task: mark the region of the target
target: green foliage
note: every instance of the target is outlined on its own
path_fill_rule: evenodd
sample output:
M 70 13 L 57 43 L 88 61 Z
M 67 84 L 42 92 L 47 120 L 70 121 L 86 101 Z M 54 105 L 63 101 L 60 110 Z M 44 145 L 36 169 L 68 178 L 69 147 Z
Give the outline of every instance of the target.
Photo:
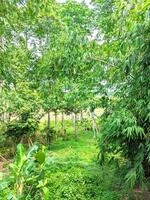
M 47 143 L 50 144 L 57 136 L 57 132 L 58 131 L 54 130 L 54 128 L 51 128 L 46 131 L 47 135 Z
M 149 106 L 150 94 L 149 90 L 150 86 L 149 81 L 150 74 L 149 65 L 149 31 L 150 26 L 149 22 L 150 18 L 148 13 L 150 8 L 148 1 L 127 1 L 123 0 L 119 1 L 113 0 L 108 1 L 98 0 L 97 5 L 100 10 L 97 22 L 104 35 L 102 48 L 101 51 L 104 62 L 100 62 L 106 69 L 104 76 L 106 83 L 105 85 L 106 93 L 103 94 L 106 100 L 104 105 L 105 109 L 105 113 L 102 118 L 101 125 L 100 148 L 101 158 L 104 158 L 104 154 L 121 154 L 126 161 L 127 173 L 125 178 L 131 187 L 138 186 L 142 186 L 145 179 L 150 176 L 149 171 L 150 167 L 149 156 L 150 158 L 149 145 L 149 133 L 150 129 L 149 122 Z M 109 96 L 110 89 L 112 94 Z
M 22 144 L 17 145 L 17 153 L 14 161 L 9 167 L 9 175 L 6 175 L 6 177 L 3 177 L 3 180 L 1 180 L 0 193 L 0 197 L 4 199 L 25 199 L 23 198 L 30 199 L 39 199 L 41 198 L 46 199 L 46 184 L 47 182 L 45 178 L 44 180 L 44 170 L 43 166 L 45 161 L 45 153 L 44 149 L 40 150 L 38 146 L 36 145 L 35 145 L 30 149 L 26 152 Z
M 92 134 L 88 136 L 82 136 L 78 142 L 78 143 L 73 140 L 69 141 L 60 141 L 56 143 L 49 146 L 49 150 L 45 151 L 45 147 L 40 147 L 39 145 L 35 145 L 26 152 L 26 151 L 20 143 L 17 147 L 17 153 L 13 163 L 9 166 L 9 173 L 3 174 L 0 183 L 0 198 L 5 199 L 9 198 L 16 199 L 26 199 L 30 200 L 33 199 L 37 200 L 44 199 L 42 200 L 57 199 L 66 199 L 70 200 L 75 199 L 88 200 L 92 199 L 99 200 L 99 199 L 106 200 L 108 199 L 113 200 L 120 200 L 124 194 L 124 190 L 122 189 L 120 176 L 118 176 L 119 172 L 116 171 L 115 168 L 101 167 L 97 166 L 96 160 L 90 160 L 96 155 L 95 150 L 96 152 L 95 141 L 91 137 Z
M 74 166 L 68 165 L 68 170 L 62 171 L 64 167 L 60 169 L 57 170 L 59 171 L 54 173 L 56 174 L 51 174 L 50 177 L 51 177 L 50 182 L 49 190 L 50 194 L 49 198 L 51 197 L 50 196 L 57 199 L 69 199 L 67 200 L 75 199 L 73 200 L 80 199 L 87 200 L 92 198 L 93 199 L 97 200 L 100 198 L 104 200 L 111 199 L 109 200 L 121 199 L 122 194 L 117 192 L 117 190 L 112 190 L 113 185 L 110 178 L 107 180 L 102 179 L 101 175 L 97 174 L 93 174 L 91 171 L 87 173 L 87 171 L 81 167 L 76 168 L 72 167 Z M 111 177 L 114 179 L 114 176 Z
M 20 1 L 12 0 L 10 1 L 2 1 L 0 8 L 0 61 L 1 65 L 0 70 L 0 116 L 3 120 L 6 126 L 6 135 L 19 138 L 25 135 L 32 135 L 37 129 L 37 125 L 43 114 L 49 112 L 78 113 L 84 110 L 94 111 L 97 107 L 103 107 L 105 112 L 102 117 L 99 143 L 100 149 L 100 156 L 102 163 L 106 160 L 117 161 L 118 165 L 126 164 L 126 174 L 125 178 L 131 187 L 142 185 L 146 178 L 150 176 L 150 89 L 150 68 L 150 4 L 148 0 L 132 0 L 128 1 L 124 0 L 95 0 L 88 4 L 86 1 L 81 3 L 74 1 L 68 1 L 61 3 L 51 0 L 36 0 Z M 56 131 L 52 129 L 46 130 L 48 144 L 53 138 Z M 37 156 L 37 160 L 41 163 L 46 159 L 41 151 Z M 81 188 L 77 186 L 74 193 L 72 188 L 69 197 L 64 196 L 63 198 L 74 198 L 74 194 Z M 43 188 L 43 194 L 47 195 L 47 188 Z M 45 184 L 45 182 L 40 182 L 38 188 Z M 90 128 L 87 121 L 84 126 Z M 5 114 L 10 116 L 5 119 Z M 40 198 L 35 194 L 35 198 Z M 65 131 L 69 134 L 70 130 Z
M 4 123 L 0 122 L 0 139 L 1 143 L 0 147 L 2 145 L 5 140 L 5 136 L 2 134 L 5 132 L 6 128 Z
M 147 149 L 148 145 L 146 139 L 145 141 L 145 136 L 144 131 L 142 128 L 137 126 L 135 117 L 133 116 L 131 112 L 123 110 L 124 109 L 120 110 L 117 111 L 117 107 L 114 112 L 108 116 L 104 116 L 104 117 L 101 123 L 102 123 L 101 132 L 103 133 L 100 139 L 100 153 L 101 161 L 104 162 L 104 155 L 108 154 L 109 160 L 109 161 L 114 160 L 118 161 L 121 157 L 125 158 L 125 162 L 129 170 L 128 175 L 127 173 L 126 180 L 131 184 L 132 188 L 138 180 L 138 184 L 142 184 L 144 180 L 144 167 L 143 163 L 145 158 L 146 153 L 148 155 L 149 152 L 144 150 L 145 147 Z
M 7 137 L 14 137 L 18 138 L 16 137 L 20 138 L 25 135 L 30 136 L 35 133 L 35 130 L 36 132 L 38 126 L 38 122 L 34 119 L 33 118 L 29 118 L 25 121 L 10 122 L 7 126 L 7 128 L 5 132 L 3 133 L 6 134 Z
M 118 176 L 119 172 L 115 168 L 105 167 L 100 167 L 96 163 L 96 158 L 93 161 L 93 156 L 96 157 L 96 153 L 95 154 L 96 149 L 93 138 L 91 140 L 91 134 L 87 135 L 80 136 L 78 143 L 73 140 L 71 141 L 61 141 L 56 143 L 49 146 L 50 153 L 52 157 L 49 160 L 50 163 L 47 163 L 47 176 L 50 177 L 49 184 L 49 190 L 51 197 L 48 198 L 65 199 L 82 199 L 84 200 L 93 199 L 97 200 L 102 199 L 104 200 L 109 199 L 111 200 L 118 199 L 118 200 L 122 198 L 125 192 L 121 189 L 121 185 L 122 179 Z

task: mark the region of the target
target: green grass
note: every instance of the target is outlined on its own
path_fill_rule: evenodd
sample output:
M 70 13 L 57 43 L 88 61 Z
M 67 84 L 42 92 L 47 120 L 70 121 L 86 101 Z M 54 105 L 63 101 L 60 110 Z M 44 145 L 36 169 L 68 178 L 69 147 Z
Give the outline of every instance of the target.
M 96 156 L 98 152 L 98 148 L 96 148 L 96 142 L 92 137 L 92 133 L 83 133 L 82 135 L 80 134 L 78 141 L 76 141 L 72 138 L 73 139 L 65 141 L 59 140 L 59 141 L 55 143 L 50 145 L 48 148 L 52 154 L 55 154 L 55 156 L 63 158 L 61 157 L 63 157 L 67 158 L 75 154 L 76 155 L 77 155 L 82 159 L 85 161 L 87 161 L 91 162 L 92 157 L 96 157 Z
M 56 200 L 62 199 L 75 200 L 86 200 L 90 199 L 95 200 L 118 200 L 122 199 L 123 194 L 123 190 L 120 185 L 120 178 L 114 173 L 116 173 L 114 168 L 105 167 L 100 167 L 97 161 L 97 156 L 98 152 L 97 143 L 93 138 L 93 133 L 83 133 L 82 135 L 80 134 L 78 141 L 71 140 L 67 141 L 60 140 L 53 144 L 49 145 L 48 149 L 47 164 L 47 173 L 49 188 L 49 192 L 50 194 L 49 199 Z
M 78 129 L 78 140 L 76 141 L 74 140 L 73 131 L 70 121 L 65 121 L 66 128 L 68 136 L 66 140 L 58 136 L 57 141 L 55 141 L 47 147 L 46 160 L 44 167 L 43 174 L 41 174 L 40 180 L 46 181 L 46 188 L 48 188 L 48 198 L 42 200 L 118 200 L 127 199 L 126 196 L 125 191 L 122 186 L 122 180 L 119 175 L 119 172 L 117 172 L 115 167 L 106 166 L 104 167 L 100 166 L 98 162 L 97 157 L 99 150 L 97 141 L 93 137 L 93 132 L 84 132 L 80 126 Z M 39 130 L 44 130 L 45 124 L 42 123 Z M 41 131 L 41 137 L 44 137 L 42 133 Z

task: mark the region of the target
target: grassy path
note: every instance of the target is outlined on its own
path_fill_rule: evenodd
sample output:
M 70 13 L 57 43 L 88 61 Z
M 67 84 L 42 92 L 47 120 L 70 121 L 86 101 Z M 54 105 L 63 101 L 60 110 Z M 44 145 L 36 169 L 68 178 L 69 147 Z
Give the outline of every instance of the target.
M 48 163 L 48 172 L 47 177 L 49 177 L 49 190 L 51 195 L 51 199 L 54 200 L 66 199 L 71 200 L 86 200 L 90 199 L 95 200 L 120 200 L 121 198 L 117 188 L 113 188 L 112 185 L 114 180 L 112 175 L 113 171 L 108 170 L 101 168 L 96 161 L 98 152 L 96 141 L 93 139 L 91 134 L 81 135 L 79 140 L 76 143 L 74 140 L 70 141 L 60 141 L 56 143 L 49 146 L 48 159 L 49 159 Z
M 77 142 L 72 139 L 70 142 L 70 140 L 66 141 L 60 141 L 54 144 L 53 144 L 49 147 L 50 153 L 51 156 L 54 157 L 59 160 L 60 159 L 64 162 L 70 161 L 72 163 L 80 163 L 88 165 L 95 164 L 96 159 L 98 152 L 97 143 L 93 138 L 91 134 L 85 134 L 87 135 L 82 135 Z

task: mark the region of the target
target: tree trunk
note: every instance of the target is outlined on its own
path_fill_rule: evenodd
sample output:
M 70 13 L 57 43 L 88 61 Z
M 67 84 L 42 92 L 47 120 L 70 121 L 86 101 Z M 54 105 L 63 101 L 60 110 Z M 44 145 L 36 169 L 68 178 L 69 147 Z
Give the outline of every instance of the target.
M 62 137 L 64 137 L 65 133 L 64 118 L 64 112 L 62 112 Z
M 74 137 L 77 142 L 78 137 L 77 132 L 77 115 L 78 114 L 74 113 Z
M 57 123 L 58 125 L 57 118 L 57 111 L 55 111 L 55 132 L 56 132 L 55 136 L 55 140 L 57 140 L 57 130 L 58 132 L 57 127 Z
M 83 112 L 81 110 L 80 117 L 81 123 L 82 123 L 84 119 L 83 116 Z
M 50 140 L 50 136 L 51 122 L 50 111 L 48 111 L 48 122 L 47 126 L 48 124 L 47 137 L 47 144 L 49 144 L 51 139 Z
M 3 112 L 3 121 L 5 124 L 5 112 Z
M 29 32 L 25 31 L 25 37 L 26 47 L 28 50 L 28 33 Z
M 8 122 L 12 121 L 11 120 L 11 113 L 8 113 Z
M 80 114 L 81 125 L 83 129 L 84 133 L 86 130 L 86 128 L 84 118 L 82 110 Z
M 98 137 L 97 136 L 97 129 L 94 119 L 94 112 L 90 112 L 90 116 L 92 124 L 93 134 L 94 132 L 94 138 Z
M 57 132 L 57 111 L 55 111 L 55 129 Z
M 50 111 L 48 111 L 48 130 L 50 130 L 51 126 L 51 120 L 50 115 Z

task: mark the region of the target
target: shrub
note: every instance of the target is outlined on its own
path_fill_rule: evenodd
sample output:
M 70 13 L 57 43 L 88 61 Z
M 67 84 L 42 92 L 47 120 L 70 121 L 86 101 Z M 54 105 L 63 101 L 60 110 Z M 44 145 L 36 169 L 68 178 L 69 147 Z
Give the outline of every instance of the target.
M 39 200 L 43 198 L 44 199 L 48 199 L 46 198 L 47 192 L 47 187 L 46 189 L 47 180 L 45 177 L 44 166 L 45 158 L 45 154 L 44 147 L 40 148 L 36 145 L 35 145 L 26 152 L 22 144 L 17 145 L 17 153 L 14 162 L 8 167 L 10 168 L 9 175 L 4 176 L 2 181 L 1 179 L 0 184 L 0 197 L 3 199 L 34 199 Z
M 6 130 L 4 134 L 8 137 L 12 137 L 19 138 L 21 139 L 23 135 L 24 136 L 25 135 L 30 136 L 35 133 L 35 130 L 36 132 L 38 126 L 38 122 L 36 120 L 32 118 L 28 118 L 25 122 L 20 120 L 21 121 L 17 121 L 9 122 L 11 123 L 7 124 L 7 126 Z
M 99 141 L 100 149 L 100 162 L 103 163 L 107 161 L 117 161 L 117 163 L 120 158 L 124 159 L 124 163 L 126 166 L 126 174 L 125 178 L 127 183 L 129 183 L 130 187 L 138 186 L 144 186 L 145 182 L 145 177 L 150 176 L 149 172 L 150 168 L 149 166 L 150 148 L 148 136 L 142 126 L 139 126 L 136 118 L 131 111 L 127 110 L 123 108 L 119 108 L 119 103 L 117 105 L 110 114 L 103 116 L 102 121 L 101 129 L 101 133 Z

